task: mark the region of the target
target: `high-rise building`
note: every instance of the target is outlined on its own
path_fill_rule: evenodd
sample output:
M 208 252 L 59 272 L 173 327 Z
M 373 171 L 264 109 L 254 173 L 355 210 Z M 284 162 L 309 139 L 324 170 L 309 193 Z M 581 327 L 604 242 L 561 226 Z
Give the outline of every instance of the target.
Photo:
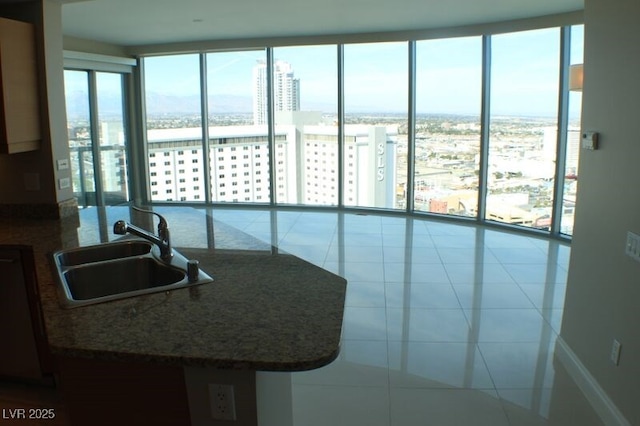
M 292 66 L 287 62 L 279 60 L 274 63 L 273 77 L 274 93 L 274 111 L 300 111 L 300 80 L 295 78 Z M 258 61 L 253 70 L 253 110 L 254 124 L 259 125 L 267 123 L 267 65 L 265 61 Z
M 269 191 L 270 184 L 268 139 L 263 128 L 252 126 L 230 126 L 228 127 L 210 127 L 209 132 L 209 150 L 211 193 L 211 199 L 215 202 L 270 202 Z M 149 165 L 151 197 L 153 201 L 204 201 L 206 197 L 205 193 L 204 170 L 200 128 L 183 128 L 179 129 L 153 129 L 148 132 L 149 150 Z M 289 132 L 290 128 L 275 132 L 275 154 L 278 159 L 291 157 L 288 152 L 294 145 L 289 142 L 295 138 Z M 288 175 L 284 173 L 284 159 L 276 178 L 276 195 L 278 199 L 285 200 L 289 197 L 288 190 L 295 191 L 287 181 Z
M 396 145 L 397 129 L 383 126 L 355 125 L 346 125 L 344 131 L 344 204 L 350 206 L 362 206 L 382 208 L 395 208 L 396 166 Z M 320 126 L 306 125 L 302 131 L 301 170 L 303 170 L 300 181 L 301 197 L 305 204 L 320 204 L 337 205 L 338 147 L 338 135 L 337 128 L 333 126 Z
M 332 126 L 300 125 L 279 125 L 275 131 L 274 162 L 274 194 L 278 203 L 321 205 L 337 205 L 338 147 L 337 128 Z M 263 127 L 249 126 L 229 126 L 209 128 L 209 148 L 211 199 L 215 202 L 269 202 L 270 185 L 268 138 Z M 344 205 L 395 208 L 396 164 L 396 143 L 397 129 L 392 127 L 359 125 L 347 125 L 345 129 L 345 172 Z M 153 129 L 148 132 L 151 200 L 158 201 L 204 201 L 206 190 L 203 177 L 201 128 L 183 128 L 179 129 Z

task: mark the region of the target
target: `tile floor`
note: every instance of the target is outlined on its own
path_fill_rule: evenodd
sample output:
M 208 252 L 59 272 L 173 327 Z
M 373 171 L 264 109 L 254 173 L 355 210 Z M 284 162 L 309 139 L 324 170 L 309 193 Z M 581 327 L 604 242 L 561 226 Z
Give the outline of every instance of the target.
M 505 425 L 598 425 L 602 423 L 554 355 L 555 339 L 560 332 L 570 247 L 559 242 L 494 229 L 440 221 L 382 215 L 307 211 L 269 211 L 212 209 L 212 217 L 346 278 L 348 283 L 341 353 L 336 361 L 321 369 L 290 374 L 292 421 L 295 426 L 324 426 Z
M 580 426 L 603 425 L 553 353 L 561 325 L 570 248 L 566 244 L 511 232 L 442 221 L 382 215 L 331 212 L 213 208 L 209 213 L 217 220 L 233 226 L 267 243 L 271 244 L 345 277 L 348 281 L 341 353 L 333 363 L 317 370 L 293 373 L 261 373 L 258 377 L 260 426 L 450 426 L 526 426 L 533 425 Z M 205 222 L 205 211 L 191 211 L 186 219 L 184 209 L 157 208 L 171 223 L 174 246 L 208 247 L 207 233 L 191 234 L 185 231 Z M 43 401 L 59 403 L 55 393 L 45 396 L 4 383 L 0 388 L 0 407 L 14 407 L 16 400 L 42 407 Z M 105 238 L 110 239 L 110 224 L 123 213 L 112 208 L 113 217 L 101 218 L 102 228 L 90 223 L 78 231 L 81 237 L 103 228 Z M 66 424 L 63 405 L 59 405 L 59 424 Z

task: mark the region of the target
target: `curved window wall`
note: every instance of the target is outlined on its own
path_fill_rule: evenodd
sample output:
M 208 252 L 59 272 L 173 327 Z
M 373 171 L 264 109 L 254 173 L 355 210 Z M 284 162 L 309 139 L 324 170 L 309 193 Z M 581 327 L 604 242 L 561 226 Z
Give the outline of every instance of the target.
M 564 27 L 491 35 L 414 41 L 283 47 L 142 58 L 145 94 L 151 201 L 221 202 L 374 208 L 473 218 L 570 235 L 571 228 L 566 206 L 575 187 L 556 171 L 561 166 L 570 177 L 578 163 L 568 161 L 571 150 L 566 147 L 572 129 L 580 125 L 572 111 L 579 110 L 579 99 L 561 100 L 568 91 L 568 67 L 563 66 L 562 51 L 582 51 L 581 27 Z M 173 187 L 159 186 L 171 178 Z M 559 119 L 569 110 L 570 121 Z M 558 163 L 558 152 L 568 155 Z M 574 38 L 563 36 L 573 28 Z

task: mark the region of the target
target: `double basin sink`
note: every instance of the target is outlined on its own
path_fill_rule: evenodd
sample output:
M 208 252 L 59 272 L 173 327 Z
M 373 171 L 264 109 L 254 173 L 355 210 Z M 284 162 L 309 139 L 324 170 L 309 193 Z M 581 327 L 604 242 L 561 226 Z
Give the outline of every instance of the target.
M 174 249 L 173 256 L 167 260 L 161 260 L 157 246 L 143 239 L 124 239 L 119 241 L 59 251 L 54 253 L 53 257 L 59 289 L 61 306 L 71 308 L 115 300 L 209 283 L 214 280 L 198 267 L 197 262 L 190 261 Z

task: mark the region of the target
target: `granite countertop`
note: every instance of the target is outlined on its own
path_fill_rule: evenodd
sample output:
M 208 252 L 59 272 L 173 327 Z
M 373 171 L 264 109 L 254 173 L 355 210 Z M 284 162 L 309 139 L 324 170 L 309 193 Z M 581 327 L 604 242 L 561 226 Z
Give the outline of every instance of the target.
M 60 307 L 50 254 L 57 250 L 99 243 L 118 236 L 109 236 L 110 216 L 128 220 L 128 209 L 118 208 L 98 209 L 92 214 L 81 214 L 78 221 L 16 220 L 0 219 L 0 244 L 19 244 L 33 246 L 40 294 L 49 344 L 54 355 L 59 355 L 109 360 L 138 361 L 231 369 L 294 371 L 318 368 L 332 361 L 338 355 L 346 288 L 345 280 L 312 264 L 280 251 L 204 214 L 189 208 L 177 207 L 159 213 L 179 218 L 186 216 L 205 218 L 198 224 L 199 219 L 180 221 L 180 238 L 176 239 L 174 230 L 174 247 L 188 258 L 199 259 L 201 268 L 214 278 L 214 283 L 70 309 Z M 171 228 L 173 218 L 166 217 Z

